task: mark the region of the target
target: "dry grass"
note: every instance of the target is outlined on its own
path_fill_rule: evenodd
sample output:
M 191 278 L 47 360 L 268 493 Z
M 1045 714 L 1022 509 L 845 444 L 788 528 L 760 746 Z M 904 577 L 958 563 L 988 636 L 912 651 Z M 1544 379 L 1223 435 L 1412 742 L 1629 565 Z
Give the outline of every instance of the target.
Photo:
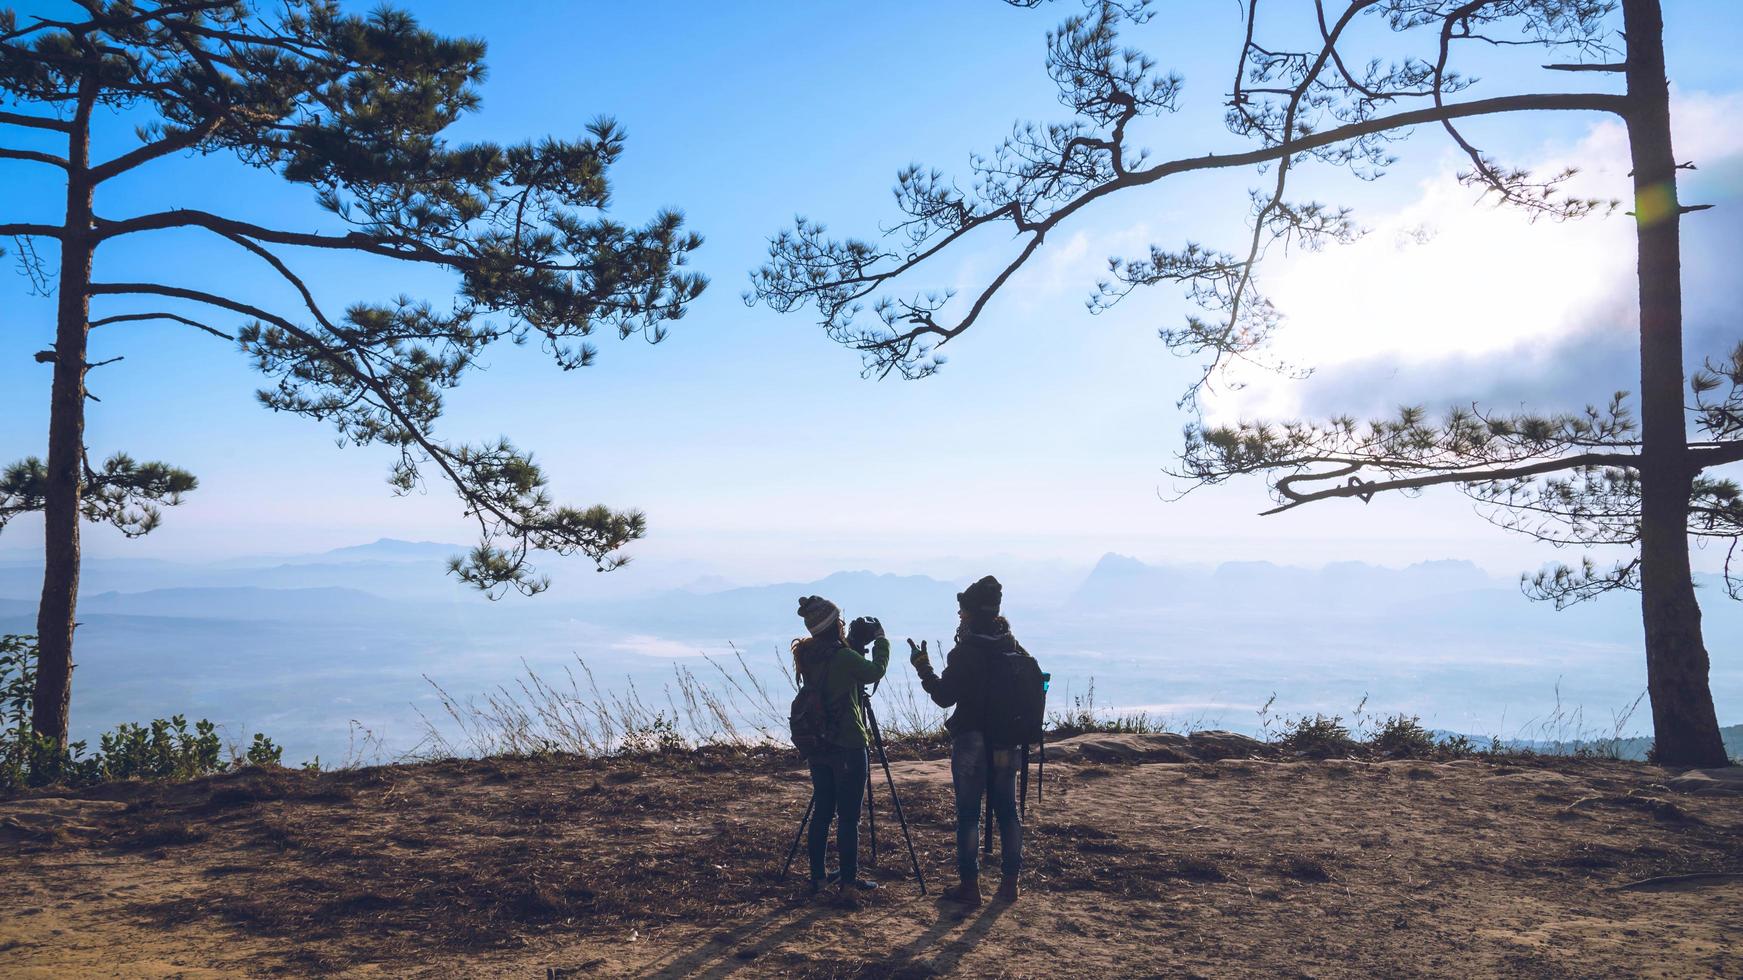
M 1350 973 L 1405 975 L 1446 972 L 1546 975 L 1633 972 L 1626 943 L 1566 948 L 1566 962 L 1473 936 L 1472 929 L 1602 915 L 1618 903 L 1605 888 L 1652 875 L 1743 869 L 1743 825 L 1727 801 L 1665 795 L 1650 767 L 1595 760 L 1416 762 L 1273 762 L 1262 758 L 1145 765 L 1049 766 L 1047 808 L 1030 813 L 1024 928 L 990 923 L 975 942 L 1006 951 L 984 961 L 972 943 L 916 959 L 931 905 L 914 897 L 880 780 L 881 891 L 866 918 L 805 906 L 777 873 L 809 786 L 791 753 L 776 748 L 711 747 L 689 752 L 455 760 L 329 773 L 252 770 L 181 784 L 117 784 L 80 794 L 126 807 L 69 838 L 7 842 L 8 874 L 29 885 L 0 898 L 0 918 L 23 922 L 35 895 L 80 895 L 80 925 L 43 957 L 94 944 L 188 947 L 207 940 L 238 974 L 384 969 L 394 975 L 525 974 L 539 963 L 597 964 L 590 972 L 645 972 L 637 965 L 692 949 L 756 961 L 750 972 L 814 976 L 921 976 L 957 965 L 970 974 L 1075 975 L 1169 972 Z M 950 879 L 952 803 L 934 760 L 896 764 L 921 864 L 935 888 Z M 1682 948 L 1684 972 L 1722 972 L 1737 961 Z M 1617 921 L 1658 943 L 1644 896 Z M 942 747 L 906 741 L 912 757 L 936 760 Z M 1667 908 L 1677 923 L 1699 925 L 1699 911 Z M 894 930 L 880 939 L 849 927 Z
M 471 697 L 458 697 L 427 676 L 442 708 L 436 719 L 420 713 L 424 729 L 418 744 L 398 761 L 554 755 L 595 758 L 678 751 L 707 746 L 746 748 L 787 744 L 788 703 L 796 686 L 783 656 L 775 657 L 781 680 L 771 684 L 734 648 L 730 661 L 704 656 L 702 669 L 674 663 L 672 679 L 656 694 L 644 692 L 630 681 L 620 690 L 603 689 L 589 666 L 579 656 L 557 676 L 542 674 L 523 662 L 523 674 L 515 681 Z M 875 693 L 873 702 L 886 739 L 931 741 L 942 733 L 945 713 L 922 698 L 913 683 L 893 683 Z

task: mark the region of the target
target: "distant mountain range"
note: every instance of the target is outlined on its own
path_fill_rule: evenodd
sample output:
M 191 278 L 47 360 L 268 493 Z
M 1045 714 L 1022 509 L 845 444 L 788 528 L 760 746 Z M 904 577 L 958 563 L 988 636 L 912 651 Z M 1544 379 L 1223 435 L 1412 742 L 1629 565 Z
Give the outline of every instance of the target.
M 1503 745 L 1507 748 L 1554 755 L 1569 755 L 1589 753 L 1607 757 L 1612 756 L 1627 760 L 1644 761 L 1654 743 L 1650 737 L 1626 737 L 1618 739 L 1578 739 L 1567 741 L 1536 739 L 1503 739 Z M 1721 727 L 1720 735 L 1730 758 L 1743 760 L 1743 724 Z M 1486 739 L 1467 736 L 1480 748 L 1486 747 Z
M 137 593 L 166 589 L 253 587 L 263 589 L 351 589 L 390 599 L 471 603 L 478 597 L 446 572 L 446 559 L 467 552 L 467 546 L 438 542 L 414 542 L 384 538 L 371 543 L 307 555 L 245 556 L 210 562 L 179 562 L 160 559 L 86 556 L 80 573 L 85 596 L 108 592 Z M 702 566 L 670 562 L 666 568 L 647 571 L 639 563 L 609 575 L 576 575 L 560 578 L 554 596 L 567 592 L 605 599 L 648 595 L 699 580 L 706 571 Z M 0 597 L 34 599 L 41 589 L 41 556 L 13 551 L 0 558 Z
M 75 718 L 96 727 L 179 712 L 270 730 L 297 755 L 343 753 L 353 719 L 408 745 L 420 722 L 410 705 L 429 696 L 424 674 L 461 696 L 511 684 L 524 667 L 561 676 L 580 657 L 607 688 L 629 683 L 660 698 L 676 664 L 735 646 L 758 671 L 770 674 L 799 628 L 797 598 L 820 593 L 839 603 L 848 616 L 879 615 L 893 637 L 948 643 L 956 625 L 954 596 L 969 580 L 845 570 L 814 580 L 752 585 L 729 582 L 701 566 L 673 562 L 584 577 L 566 592 L 489 602 L 444 575 L 443 561 L 464 546 L 387 539 L 312 555 L 241 558 L 215 564 L 96 557 L 85 561 Z M 1005 609 L 1020 637 L 1053 674 L 1056 708 L 1086 697 L 1093 681 L 1098 708 L 1147 711 L 1191 723 L 1251 730 L 1257 705 L 1276 692 L 1281 712 L 1347 713 L 1365 696 L 1371 711 L 1415 713 L 1436 729 L 1528 739 L 1561 707 L 1583 706 L 1594 720 L 1635 701 L 1645 684 L 1638 606 L 1619 597 L 1557 613 L 1466 561 L 1429 561 L 1397 569 L 1351 562 L 1306 569 L 1256 561 L 1169 567 L 1109 553 L 1088 569 L 1024 567 L 1007 591 Z M 1743 663 L 1726 652 L 1743 648 L 1743 607 L 1710 599 L 1704 603 L 1715 695 L 1725 722 L 1743 715 Z M 32 630 L 41 564 L 32 558 L 0 559 L 0 633 Z M 912 672 L 898 656 L 890 685 L 910 684 Z M 1590 736 L 1577 725 L 1551 736 L 1567 741 Z M 1644 714 L 1626 730 L 1646 728 Z
M 337 548 L 316 555 L 287 557 L 281 560 L 288 564 L 314 564 L 360 562 L 434 562 L 439 565 L 449 558 L 469 551 L 469 547 L 449 543 L 425 541 L 414 542 L 384 537 L 367 544 Z
M 1356 562 L 1334 562 L 1317 569 L 1283 566 L 1261 561 L 1226 562 L 1209 572 L 1189 567 L 1152 565 L 1113 553 L 1103 556 L 1071 598 L 1073 604 L 1083 608 L 1143 607 L 1147 609 L 1199 602 L 1213 596 L 1239 597 L 1250 603 L 1366 605 L 1378 600 L 1414 599 L 1498 589 L 1502 585 L 1471 562 L 1451 560 L 1428 561 L 1397 569 Z

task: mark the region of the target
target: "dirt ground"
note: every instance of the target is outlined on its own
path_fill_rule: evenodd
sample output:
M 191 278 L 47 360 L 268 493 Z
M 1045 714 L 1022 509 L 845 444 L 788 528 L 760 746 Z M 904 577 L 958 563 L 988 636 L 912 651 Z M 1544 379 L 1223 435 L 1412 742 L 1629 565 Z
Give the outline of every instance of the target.
M 789 754 L 719 750 L 635 760 L 483 760 L 317 774 L 253 770 L 175 786 L 124 785 L 0 803 L 0 975 L 17 978 L 313 975 L 564 978 L 586 976 L 718 977 L 1533 976 L 1743 977 L 1743 796 L 1681 792 L 1654 766 L 1591 760 L 1295 761 L 1167 736 L 1085 736 L 1053 748 L 1042 805 L 1031 795 L 1023 898 L 967 912 L 934 901 L 954 873 L 946 764 L 918 757 L 893 763 L 930 895 L 917 893 L 880 777 L 877 802 L 879 892 L 855 911 L 807 899 L 778 873 L 809 791 Z M 1670 875 L 1707 875 L 1627 888 L 1618 887 Z

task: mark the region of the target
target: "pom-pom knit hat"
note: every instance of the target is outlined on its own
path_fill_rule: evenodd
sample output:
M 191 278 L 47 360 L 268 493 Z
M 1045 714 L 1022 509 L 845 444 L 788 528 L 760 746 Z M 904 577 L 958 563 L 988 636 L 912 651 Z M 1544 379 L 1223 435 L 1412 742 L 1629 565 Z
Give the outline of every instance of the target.
M 833 603 L 819 596 L 806 596 L 799 600 L 798 613 L 803 619 L 809 633 L 813 636 L 819 636 L 835 627 L 840 617 L 839 608 Z

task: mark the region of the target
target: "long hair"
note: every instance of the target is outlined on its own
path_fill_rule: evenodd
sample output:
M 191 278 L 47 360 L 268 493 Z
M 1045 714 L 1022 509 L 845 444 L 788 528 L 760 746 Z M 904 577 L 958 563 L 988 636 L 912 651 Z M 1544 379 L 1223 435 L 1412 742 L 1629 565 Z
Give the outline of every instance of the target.
M 994 614 L 990 616 L 971 613 L 967 619 L 960 622 L 954 636 L 955 642 L 963 643 L 971 633 L 987 636 L 1008 635 L 1012 633 L 1008 620 L 1002 615 Z
M 828 653 L 847 645 L 845 624 L 838 615 L 833 638 L 827 633 L 820 635 L 810 635 L 793 640 L 790 648 L 793 660 L 793 675 L 796 682 L 803 683 L 804 661 L 817 653 Z

